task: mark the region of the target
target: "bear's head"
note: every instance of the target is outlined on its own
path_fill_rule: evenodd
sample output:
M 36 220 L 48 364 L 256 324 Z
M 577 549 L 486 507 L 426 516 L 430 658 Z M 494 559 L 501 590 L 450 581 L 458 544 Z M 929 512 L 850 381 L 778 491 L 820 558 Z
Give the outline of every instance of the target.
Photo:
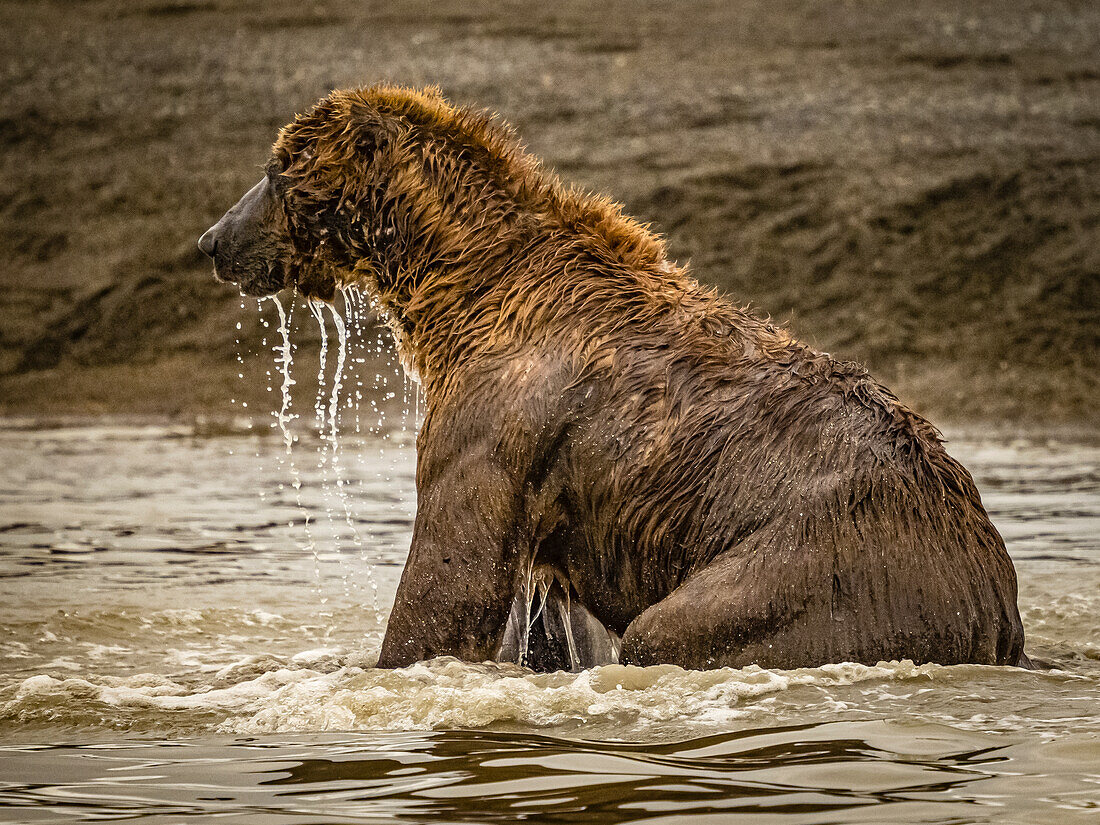
M 365 90 L 335 91 L 281 130 L 262 178 L 199 240 L 199 248 L 213 259 L 217 280 L 238 285 L 243 293 L 260 297 L 294 286 L 307 297 L 331 300 L 338 287 L 354 282 L 377 288 L 387 272 L 387 252 L 408 221 L 408 210 L 402 208 L 401 183 L 411 162 L 406 112 L 437 112 L 450 107 L 437 90 L 420 91 L 377 87 Z
M 445 307 L 485 291 L 509 248 L 524 248 L 538 231 L 571 231 L 595 237 L 595 245 L 632 267 L 667 266 L 663 241 L 623 214 L 617 204 L 563 187 L 523 150 L 513 132 L 488 114 L 452 106 L 436 88 L 375 87 L 333 92 L 281 130 L 263 178 L 201 238 L 198 246 L 215 260 L 215 276 L 254 296 L 270 295 L 293 285 L 308 298 L 332 299 L 337 289 L 352 284 L 365 286 L 392 321 L 406 323 L 410 307 L 424 319 L 426 306 Z

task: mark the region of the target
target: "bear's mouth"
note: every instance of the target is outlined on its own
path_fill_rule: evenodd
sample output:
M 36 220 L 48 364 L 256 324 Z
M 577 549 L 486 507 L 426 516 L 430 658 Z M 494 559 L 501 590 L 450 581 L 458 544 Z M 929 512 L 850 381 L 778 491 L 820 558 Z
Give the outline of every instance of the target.
M 259 298 L 266 297 L 276 294 L 287 286 L 285 273 L 285 269 L 279 261 L 270 262 L 265 269 L 254 273 L 242 272 L 237 268 L 229 266 L 215 259 L 214 268 L 214 277 L 217 282 L 236 285 L 242 294 Z

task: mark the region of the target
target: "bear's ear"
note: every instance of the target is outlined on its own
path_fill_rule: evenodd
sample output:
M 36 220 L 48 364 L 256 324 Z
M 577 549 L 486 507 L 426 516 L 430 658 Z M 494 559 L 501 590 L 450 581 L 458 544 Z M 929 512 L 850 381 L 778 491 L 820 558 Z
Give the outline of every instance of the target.
M 347 118 L 349 128 L 345 130 L 353 142 L 356 153 L 362 156 L 373 156 L 385 151 L 398 138 L 398 124 L 396 118 L 384 116 L 377 109 L 362 102 L 354 102 L 351 106 Z

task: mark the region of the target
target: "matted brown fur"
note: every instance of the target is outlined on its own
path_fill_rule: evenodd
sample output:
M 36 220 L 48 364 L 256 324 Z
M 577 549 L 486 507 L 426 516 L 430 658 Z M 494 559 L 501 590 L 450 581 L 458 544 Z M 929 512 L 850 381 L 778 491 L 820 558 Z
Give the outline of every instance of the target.
M 667 257 L 664 241 L 606 199 L 565 188 L 519 147 L 511 132 L 482 114 L 453 107 L 436 91 L 379 87 L 333 93 L 281 131 L 267 180 L 281 217 L 252 232 L 243 213 L 221 229 L 237 238 L 220 269 L 254 292 L 294 283 L 305 293 L 329 299 L 340 285 L 363 284 L 377 298 L 393 327 L 403 359 L 425 386 L 428 412 L 418 443 L 418 509 L 413 541 L 379 661 L 393 667 L 438 654 L 488 660 L 499 652 L 511 604 L 537 564 L 554 570 L 573 600 L 622 637 L 622 660 L 640 664 L 805 666 L 840 660 L 1018 663 L 1024 649 L 1013 566 L 966 470 L 946 454 L 936 430 L 856 366 L 816 352 L 698 283 Z M 267 276 L 233 271 L 256 233 Z

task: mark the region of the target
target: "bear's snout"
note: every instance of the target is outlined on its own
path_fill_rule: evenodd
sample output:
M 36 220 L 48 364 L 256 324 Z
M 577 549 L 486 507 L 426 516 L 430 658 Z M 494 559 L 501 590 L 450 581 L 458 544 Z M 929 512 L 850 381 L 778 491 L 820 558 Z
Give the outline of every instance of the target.
M 210 258 L 214 258 L 216 252 L 218 239 L 217 234 L 218 224 L 208 229 L 198 240 L 198 246 L 200 250 Z
M 198 240 L 198 248 L 214 261 L 214 278 L 220 282 L 240 285 L 242 293 L 259 296 L 273 294 L 284 286 L 284 272 L 278 259 L 279 250 L 278 205 L 267 177 L 253 187 L 211 227 Z

